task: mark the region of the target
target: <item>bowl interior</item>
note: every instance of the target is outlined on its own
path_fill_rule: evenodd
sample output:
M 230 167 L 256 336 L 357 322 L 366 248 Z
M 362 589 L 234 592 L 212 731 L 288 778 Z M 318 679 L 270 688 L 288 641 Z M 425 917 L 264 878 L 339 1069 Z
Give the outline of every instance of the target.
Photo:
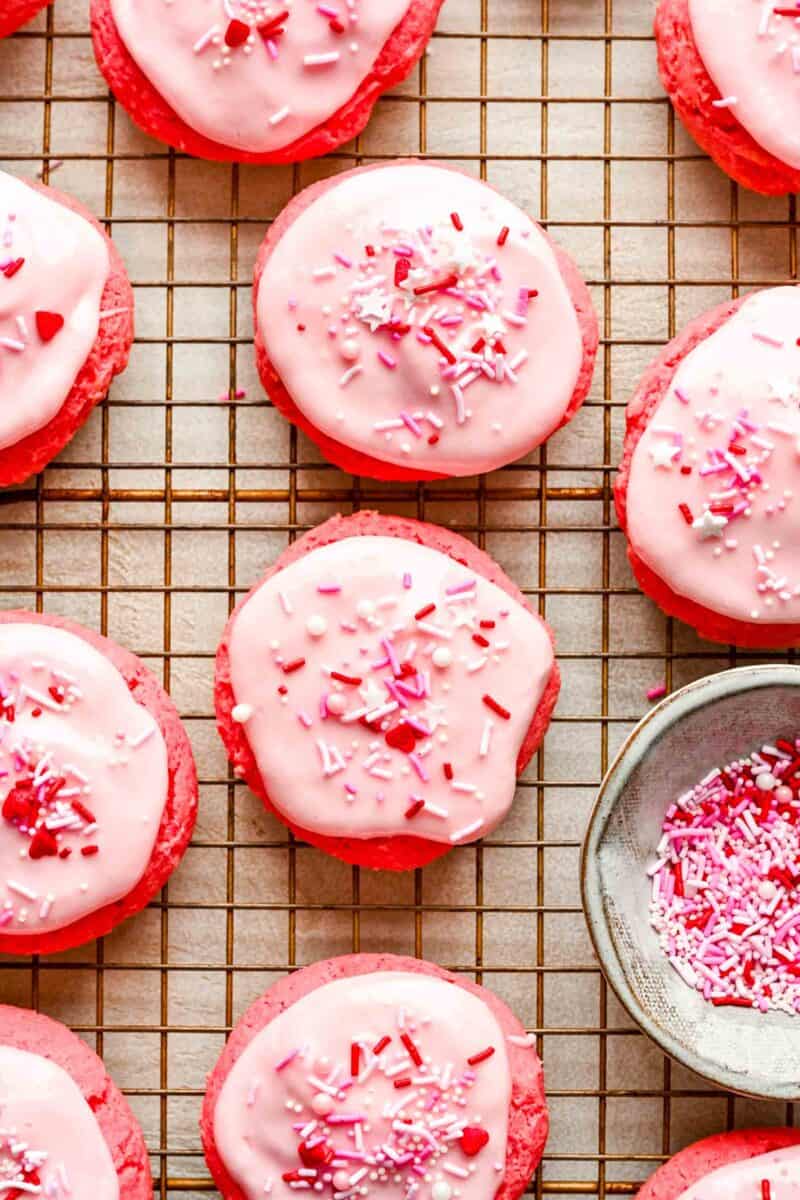
M 789 1099 L 800 1098 L 800 1017 L 735 1008 L 715 1008 L 685 984 L 669 964 L 649 923 L 650 882 L 645 872 L 654 859 L 664 812 L 671 802 L 711 770 L 783 736 L 794 738 L 800 730 L 800 666 L 746 667 L 701 680 L 673 696 L 648 715 L 633 732 L 604 780 L 586 839 L 583 874 L 585 911 L 606 976 L 633 1017 L 667 1052 L 693 1070 L 726 1087 L 756 1095 Z

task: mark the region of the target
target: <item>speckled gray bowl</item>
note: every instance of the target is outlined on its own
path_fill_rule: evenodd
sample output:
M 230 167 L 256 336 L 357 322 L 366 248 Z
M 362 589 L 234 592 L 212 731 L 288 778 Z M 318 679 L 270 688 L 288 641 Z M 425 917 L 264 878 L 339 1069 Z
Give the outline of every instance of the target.
M 625 1008 L 646 1033 L 677 1061 L 720 1086 L 758 1097 L 791 1100 L 800 1099 L 800 1018 L 773 1012 L 763 1015 L 747 1009 L 712 1006 L 680 979 L 663 954 L 647 918 L 651 887 L 645 871 L 653 860 L 664 811 L 671 802 L 715 766 L 744 755 L 779 736 L 796 736 L 800 730 L 800 667 L 788 665 L 742 667 L 702 679 L 673 694 L 648 713 L 628 737 L 602 783 L 584 843 L 581 872 L 584 908 L 589 930 L 604 973 Z

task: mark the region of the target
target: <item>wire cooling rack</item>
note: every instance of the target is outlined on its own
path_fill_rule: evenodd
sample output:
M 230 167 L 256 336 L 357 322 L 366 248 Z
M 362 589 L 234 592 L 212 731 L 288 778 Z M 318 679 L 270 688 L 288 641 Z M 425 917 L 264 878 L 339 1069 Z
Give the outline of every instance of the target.
M 118 639 L 142 655 L 170 688 L 193 738 L 202 785 L 201 815 L 191 850 L 157 903 L 99 944 L 42 961 L 10 961 L 0 969 L 0 998 L 44 1010 L 70 1024 L 102 1053 L 145 1128 L 158 1194 L 212 1191 L 200 1150 L 197 1119 L 206 1074 L 245 1005 L 285 971 L 324 956 L 360 949 L 422 954 L 485 983 L 510 1002 L 537 1037 L 547 1072 L 553 1131 L 533 1195 L 628 1196 L 664 1157 L 693 1138 L 738 1124 L 792 1121 L 791 1109 L 726 1097 L 667 1061 L 631 1025 L 598 973 L 578 901 L 578 852 L 594 790 L 615 748 L 646 706 L 645 690 L 663 680 L 669 688 L 737 660 L 661 617 L 631 583 L 610 497 L 627 399 L 641 367 L 686 318 L 742 289 L 797 277 L 796 201 L 756 199 L 728 183 L 683 134 L 661 92 L 651 35 L 653 0 L 447 0 L 430 53 L 404 87 L 383 100 L 356 146 L 300 167 L 261 170 L 205 164 L 182 158 L 140 135 L 110 98 L 93 63 L 84 0 L 56 0 L 53 9 L 0 48 L 0 159 L 5 168 L 73 192 L 105 219 L 129 265 L 136 292 L 138 336 L 130 368 L 78 437 L 42 477 L 0 497 L 0 602 L 67 614 Z M 230 774 L 212 725 L 212 656 L 228 610 L 288 540 L 330 514 L 368 505 L 453 525 L 498 557 L 556 629 L 565 684 L 555 721 L 505 824 L 477 848 L 458 848 L 439 864 L 401 879 L 362 874 L 294 842 Z M 592 287 L 601 322 L 601 347 L 591 400 L 573 424 L 527 460 L 481 479 L 392 487 L 342 476 L 263 402 L 251 360 L 250 269 L 266 224 L 300 186 L 358 163 L 410 153 L 454 162 L 498 186 L 535 215 L 575 255 Z

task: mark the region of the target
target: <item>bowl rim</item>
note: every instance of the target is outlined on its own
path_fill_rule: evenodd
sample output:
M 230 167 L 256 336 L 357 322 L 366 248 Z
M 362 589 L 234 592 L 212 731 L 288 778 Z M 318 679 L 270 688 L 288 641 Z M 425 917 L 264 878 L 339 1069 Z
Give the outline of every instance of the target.
M 609 766 L 599 787 L 588 823 L 581 851 L 580 874 L 583 912 L 593 947 L 605 979 L 632 1020 L 670 1057 L 707 1081 L 741 1095 L 761 1099 L 796 1100 L 800 1099 L 800 1083 L 793 1088 L 779 1084 L 754 1091 L 743 1087 L 741 1075 L 713 1065 L 684 1046 L 665 1025 L 659 1023 L 645 1012 L 625 975 L 605 914 L 601 896 L 598 847 L 625 783 L 633 770 L 648 754 L 653 744 L 686 715 L 734 694 L 776 685 L 800 688 L 800 664 L 774 663 L 732 668 L 700 678 L 670 694 L 647 712 L 626 737 Z

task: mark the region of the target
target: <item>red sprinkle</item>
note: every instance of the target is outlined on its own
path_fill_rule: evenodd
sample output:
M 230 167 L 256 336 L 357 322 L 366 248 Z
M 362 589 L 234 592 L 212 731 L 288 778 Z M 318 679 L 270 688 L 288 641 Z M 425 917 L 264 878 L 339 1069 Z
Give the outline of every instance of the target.
M 232 19 L 229 23 L 224 36 L 225 44 L 232 48 L 237 48 L 246 42 L 250 34 L 250 26 L 238 19 Z
M 331 18 L 329 22 L 329 26 L 333 32 L 339 35 L 343 34 L 345 31 L 345 26 L 338 18 Z
M 694 517 L 690 508 L 687 503 L 680 503 L 678 507 L 687 525 L 692 525 L 694 521 Z
M 94 823 L 96 819 L 93 813 L 79 800 L 73 799 L 71 802 L 71 806 L 74 812 L 86 822 L 90 824 Z
M 81 855 L 85 857 L 90 857 L 96 855 L 99 850 L 99 846 L 96 844 L 92 844 L 81 847 Z
M 395 1089 L 402 1089 L 411 1086 L 412 1082 L 411 1077 L 407 1076 L 393 1080 L 393 1085 Z
M 25 262 L 25 258 L 19 258 L 8 264 L 3 268 L 3 273 L 6 278 L 9 279 L 13 278 L 23 266 Z
M 373 1046 L 372 1051 L 373 1055 L 379 1055 L 390 1043 L 392 1039 L 390 1035 L 385 1035 Z
M 284 664 L 282 668 L 284 674 L 290 674 L 302 668 L 306 662 L 305 658 L 301 657 Z
M 37 311 L 35 314 L 35 323 L 41 340 L 46 343 L 50 342 L 62 328 L 64 324 L 64 318 L 59 314 L 46 311 Z
M 771 1186 L 769 1181 L 765 1179 L 761 1181 L 761 1188 L 762 1200 L 771 1200 Z
M 59 852 L 59 857 L 62 859 L 67 859 L 71 854 L 73 850 L 69 847 L 63 847 Z
M 360 1046 L 356 1043 L 351 1043 L 350 1062 L 350 1073 L 353 1078 L 357 1078 L 360 1072 Z
M 283 29 L 279 28 L 290 15 L 288 10 L 284 10 L 257 28 L 259 32 L 262 36 L 271 36 L 283 33 Z
M 484 648 L 489 646 L 490 644 L 489 640 L 481 634 L 474 633 L 476 634 L 472 634 L 472 638 L 473 642 L 479 646 Z
M 417 815 L 424 807 L 425 803 L 424 799 L 418 799 L 412 803 L 412 805 L 406 810 L 404 815 L 406 819 L 410 819 Z
M 397 260 L 395 265 L 394 280 L 395 286 L 401 285 L 409 276 L 411 264 L 407 258 L 402 257 Z
M 376 252 L 374 247 L 370 244 L 365 245 L 365 250 L 367 257 L 374 257 Z
M 423 327 L 423 333 L 428 336 L 434 345 L 451 365 L 457 362 L 456 357 L 450 349 L 441 339 L 436 331 L 430 325 Z
M 420 620 L 434 612 L 436 608 L 435 603 L 429 603 L 414 614 L 414 620 Z
M 509 720 L 512 714 L 496 701 L 488 694 L 483 694 L 482 699 L 483 703 L 491 710 L 504 720 Z
M 496 625 L 495 620 L 484 619 L 479 622 L 480 628 L 487 629 L 494 629 Z
M 484 1050 L 472 1056 L 467 1059 L 468 1064 L 472 1066 L 476 1065 L 490 1058 L 494 1055 L 495 1051 L 494 1047 L 490 1046 Z
M 445 762 L 443 765 L 443 770 L 446 780 L 452 780 L 454 775 L 453 768 L 449 762 Z
M 498 236 L 497 241 L 498 246 L 504 246 L 507 240 L 510 233 L 510 230 L 508 226 L 504 226 L 501 230 Z
M 359 686 L 362 682 L 362 677 L 349 676 L 337 671 L 332 671 L 330 677 L 335 680 L 344 684 L 352 686 Z
M 401 1034 L 401 1041 L 408 1052 L 414 1064 L 419 1067 L 423 1065 L 423 1059 L 417 1047 L 409 1035 L 405 1032 Z
M 741 997 L 711 997 L 712 1004 L 717 1007 L 725 1007 L 723 1006 L 752 1008 L 752 1002 L 748 999 Z
M 452 273 L 439 280 L 434 281 L 428 284 L 418 286 L 413 289 L 415 295 L 422 295 L 456 286 L 458 282 L 458 274 Z
M 452 212 L 450 215 L 452 223 L 457 231 L 463 231 L 464 226 L 462 220 L 457 212 Z
M 439 434 L 431 434 L 428 439 L 428 444 L 433 445 L 437 444 L 439 440 Z

